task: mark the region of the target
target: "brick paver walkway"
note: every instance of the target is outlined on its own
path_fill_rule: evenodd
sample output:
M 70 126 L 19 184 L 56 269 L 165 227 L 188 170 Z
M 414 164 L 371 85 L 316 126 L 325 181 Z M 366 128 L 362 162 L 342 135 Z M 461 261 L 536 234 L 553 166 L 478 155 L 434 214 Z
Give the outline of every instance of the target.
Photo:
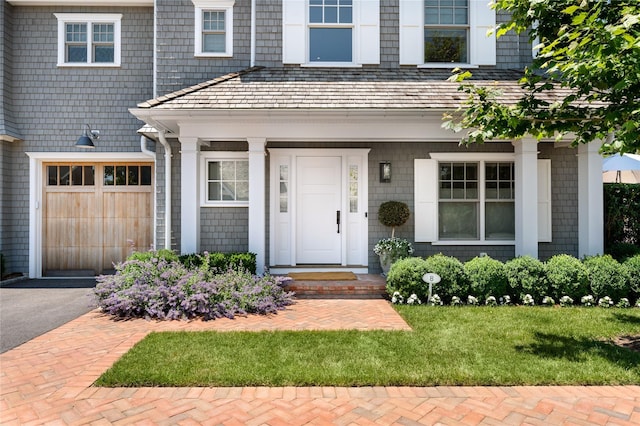
M 445 424 L 617 424 L 640 425 L 640 386 L 600 387 L 379 387 L 345 388 L 340 387 L 270 388 L 261 387 L 201 388 L 99 388 L 91 386 L 95 379 L 126 351 L 151 331 L 172 330 L 206 330 L 343 329 L 408 329 L 407 325 L 384 300 L 301 300 L 287 310 L 266 318 L 253 316 L 231 320 L 180 322 L 114 321 L 95 311 L 85 315 L 0 356 L 0 425 L 52 424 L 159 424 L 290 425 Z

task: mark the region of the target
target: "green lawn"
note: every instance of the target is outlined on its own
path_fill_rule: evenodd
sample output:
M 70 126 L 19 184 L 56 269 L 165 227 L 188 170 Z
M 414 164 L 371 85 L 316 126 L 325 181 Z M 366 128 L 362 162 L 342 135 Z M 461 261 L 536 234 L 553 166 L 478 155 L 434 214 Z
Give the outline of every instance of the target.
M 457 385 L 552 385 L 640 384 L 640 354 L 606 342 L 617 335 L 640 335 L 640 309 L 509 307 L 494 308 L 398 306 L 397 310 L 415 330 L 407 332 L 372 331 L 298 332 L 168 332 L 151 334 L 128 352 L 96 382 L 102 386 L 274 386 Z

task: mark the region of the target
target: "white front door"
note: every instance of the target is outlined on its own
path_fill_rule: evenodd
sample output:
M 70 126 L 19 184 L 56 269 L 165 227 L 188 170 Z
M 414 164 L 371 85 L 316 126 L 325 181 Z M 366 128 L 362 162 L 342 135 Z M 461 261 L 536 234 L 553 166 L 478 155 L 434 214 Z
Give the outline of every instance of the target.
M 279 273 L 286 273 L 290 267 L 314 269 L 317 264 L 324 270 L 333 267 L 341 269 L 348 268 L 357 271 L 366 271 L 368 260 L 367 230 L 368 182 L 367 163 L 368 149 L 298 149 L 274 148 L 269 150 L 270 160 L 270 266 Z
M 341 246 L 342 218 L 343 214 L 341 210 L 342 198 L 342 183 L 341 178 L 342 172 L 341 157 L 297 157 L 296 166 L 296 198 L 297 202 L 296 211 L 296 264 L 340 264 L 342 260 Z

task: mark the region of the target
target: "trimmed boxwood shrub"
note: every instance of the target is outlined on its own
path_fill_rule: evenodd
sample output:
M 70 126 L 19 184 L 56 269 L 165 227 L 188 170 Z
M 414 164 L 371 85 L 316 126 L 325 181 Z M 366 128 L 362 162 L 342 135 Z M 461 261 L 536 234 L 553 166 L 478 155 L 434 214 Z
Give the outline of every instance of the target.
M 421 301 L 426 301 L 428 294 L 428 285 L 422 279 L 423 275 L 429 271 L 427 262 L 423 259 L 419 257 L 410 257 L 396 261 L 391 267 L 386 278 L 386 289 L 388 294 L 392 295 L 396 292 L 400 293 L 405 300 L 412 294 L 416 294 Z
M 510 260 L 505 263 L 505 271 L 512 294 L 516 297 L 518 297 L 521 302 L 526 294 L 530 294 L 536 301 L 540 302 L 544 296 L 549 295 L 549 286 L 546 277 L 544 263 L 537 259 L 527 255 L 515 258 Z
M 488 256 L 476 257 L 468 261 L 464 264 L 464 268 L 470 283 L 469 293 L 483 301 L 490 296 L 500 297 L 506 294 L 508 282 L 503 263 Z
M 180 262 L 188 268 L 199 268 L 206 263 L 213 272 L 223 272 L 229 270 L 245 270 L 252 274 L 256 274 L 256 254 L 252 253 L 225 253 L 215 252 L 213 253 L 205 252 L 201 254 L 197 253 L 187 254 L 179 256 Z
M 628 271 L 621 264 L 610 255 L 587 257 L 583 262 L 588 273 L 590 289 L 596 299 L 606 296 L 610 297 L 615 301 L 619 301 L 619 299 L 628 295 Z
M 640 297 L 640 255 L 636 255 L 626 260 L 623 264 L 624 267 L 627 271 L 629 281 L 629 285 L 631 294 L 629 296 L 635 299 L 635 298 Z
M 439 295 L 445 304 L 449 304 L 453 296 L 463 297 L 469 294 L 469 281 L 465 271 L 464 266 L 457 258 L 441 254 L 437 254 L 426 258 L 426 264 L 427 272 L 438 274 L 441 278 L 441 282 L 437 284 L 433 287 L 433 293 Z
M 565 254 L 560 254 L 552 257 L 546 261 L 545 266 L 546 275 L 550 288 L 551 295 L 555 300 L 559 300 L 563 296 L 568 295 L 574 300 L 578 300 L 589 293 L 589 288 L 588 273 L 583 263 L 575 257 Z

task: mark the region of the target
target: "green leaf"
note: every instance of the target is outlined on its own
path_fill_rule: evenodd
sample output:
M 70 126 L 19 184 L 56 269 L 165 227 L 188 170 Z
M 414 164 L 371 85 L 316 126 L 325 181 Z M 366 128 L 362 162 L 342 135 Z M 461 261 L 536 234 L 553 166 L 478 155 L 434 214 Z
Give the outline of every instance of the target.
M 576 5 L 573 5 L 568 7 L 563 10 L 562 9 L 562 13 L 569 14 L 573 14 L 576 10 L 580 9 L 580 7 Z

